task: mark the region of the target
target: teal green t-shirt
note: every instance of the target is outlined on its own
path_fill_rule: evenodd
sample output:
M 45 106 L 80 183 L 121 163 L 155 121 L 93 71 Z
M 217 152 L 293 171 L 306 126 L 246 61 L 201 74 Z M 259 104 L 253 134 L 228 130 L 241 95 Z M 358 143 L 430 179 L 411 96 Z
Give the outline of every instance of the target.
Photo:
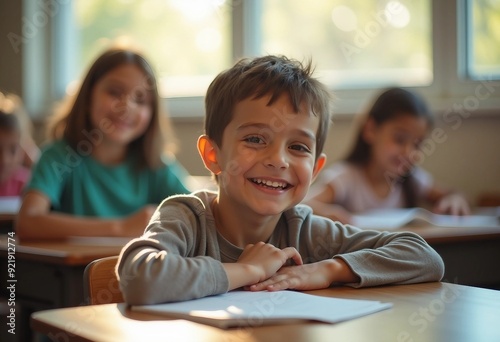
M 83 156 L 77 153 L 65 141 L 57 141 L 48 145 L 43 149 L 41 157 L 34 169 L 31 180 L 27 186 L 26 191 L 35 190 L 43 193 L 50 199 L 53 210 L 80 216 L 119 217 L 131 214 L 148 204 L 158 204 L 170 195 L 190 193 L 182 182 L 188 174 L 179 164 L 173 161 L 158 169 L 138 169 L 135 162 L 137 158 L 131 155 L 121 164 L 112 166 L 104 165 L 90 156 Z

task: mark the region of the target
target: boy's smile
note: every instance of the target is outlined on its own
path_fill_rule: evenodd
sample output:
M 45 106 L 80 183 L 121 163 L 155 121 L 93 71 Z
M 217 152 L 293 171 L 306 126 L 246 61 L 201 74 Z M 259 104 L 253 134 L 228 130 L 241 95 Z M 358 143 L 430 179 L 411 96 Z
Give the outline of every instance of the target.
M 288 189 L 291 185 L 285 181 L 279 180 L 266 179 L 254 178 L 249 180 L 253 182 L 253 183 L 259 186 L 273 190 L 283 190 Z

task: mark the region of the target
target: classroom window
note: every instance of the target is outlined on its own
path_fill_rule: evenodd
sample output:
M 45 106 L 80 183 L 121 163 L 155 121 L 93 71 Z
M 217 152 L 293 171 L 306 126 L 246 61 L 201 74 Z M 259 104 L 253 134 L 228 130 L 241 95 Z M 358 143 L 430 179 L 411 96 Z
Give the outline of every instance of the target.
M 381 2 L 359 0 L 353 1 L 339 0 L 335 1 L 267 0 L 259 4 L 260 17 L 255 25 L 262 25 L 251 34 L 261 34 L 255 54 L 276 53 L 302 60 L 312 58 L 325 82 L 335 88 L 363 87 L 396 84 L 407 86 L 429 85 L 432 81 L 432 56 L 429 0 L 422 1 L 396 0 Z M 118 0 L 75 0 L 74 5 L 74 20 L 79 51 L 74 54 L 80 68 L 88 65 L 109 41 L 122 39 L 140 43 L 158 70 L 164 97 L 175 96 L 202 95 L 214 75 L 231 65 L 231 22 L 232 6 L 242 6 L 236 2 L 220 0 L 168 0 L 162 1 L 146 0 L 140 1 Z
M 69 89 L 76 89 L 68 84 L 77 85 L 89 65 L 106 44 L 115 39 L 132 40 L 142 47 L 156 70 L 160 83 L 160 93 L 174 117 L 201 117 L 203 113 L 203 96 L 208 85 L 219 72 L 231 66 L 237 58 L 273 53 L 286 55 L 299 60 L 313 59 L 318 78 L 334 90 L 338 98 L 336 112 L 350 115 L 359 111 L 380 87 L 397 85 L 416 89 L 424 95 L 435 110 L 447 110 L 451 103 L 458 102 L 474 93 L 478 85 L 485 80 L 493 82 L 487 89 L 496 89 L 480 103 L 480 109 L 496 111 L 500 106 L 496 80 L 500 78 L 500 0 L 350 0 L 80 0 L 66 1 L 54 0 L 34 1 L 24 0 L 24 18 L 37 18 L 45 12 L 49 24 L 40 26 L 37 39 L 27 39 L 25 46 L 25 66 L 29 81 L 23 83 L 26 101 L 31 108 L 43 108 L 44 112 Z M 53 11 L 46 12 L 47 3 L 52 4 Z
M 164 97 L 173 96 L 198 95 L 203 94 L 215 74 L 229 66 L 231 57 L 230 44 L 230 29 L 231 9 L 225 0 L 145 0 L 141 1 L 119 0 L 74 0 L 73 11 L 75 30 L 78 48 L 73 55 L 78 61 L 78 69 L 76 73 L 80 75 L 104 48 L 111 42 L 126 41 L 136 45 L 143 50 L 155 68 L 159 78 L 161 92 Z
M 469 0 L 467 3 L 466 20 L 467 24 L 467 66 L 468 76 L 473 79 L 500 79 L 500 0 Z
M 313 1 L 291 0 L 267 0 L 262 2 L 262 53 L 280 53 L 300 59 L 312 58 L 328 84 L 336 89 L 343 88 L 375 87 L 389 85 L 416 86 L 429 85 L 433 80 L 431 16 L 430 0 L 413 1 L 405 0 L 372 1 L 360 0 Z

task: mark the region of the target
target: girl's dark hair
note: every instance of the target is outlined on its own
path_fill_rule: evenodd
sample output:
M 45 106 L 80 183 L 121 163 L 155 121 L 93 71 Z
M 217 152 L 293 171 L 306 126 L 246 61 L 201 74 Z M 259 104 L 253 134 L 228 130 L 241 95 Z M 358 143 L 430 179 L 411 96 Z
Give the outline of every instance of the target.
M 434 118 L 423 98 L 412 92 L 401 88 L 391 88 L 382 92 L 376 99 L 366 116 L 364 122 L 360 127 L 353 147 L 344 160 L 359 166 L 365 166 L 371 158 L 372 153 L 370 145 L 364 140 L 363 131 L 366 124 L 370 119 L 378 126 L 388 121 L 404 115 L 410 115 L 419 118 L 424 118 L 431 127 L 434 123 Z M 409 172 L 395 181 L 401 183 L 407 207 L 413 207 L 417 205 L 416 195 L 411 174 L 411 169 Z
M 129 145 L 129 152 L 136 154 L 139 159 L 139 167 L 156 168 L 163 164 L 162 157 L 165 152 L 174 153 L 175 145 L 173 141 L 173 135 L 168 117 L 161 107 L 156 78 L 152 68 L 143 55 L 131 49 L 110 48 L 98 57 L 94 62 L 87 73 L 76 96 L 72 102 L 66 103 L 52 119 L 49 126 L 49 139 L 64 139 L 76 152 L 78 143 L 88 138 L 85 134 L 93 129 L 90 117 L 91 97 L 94 86 L 110 71 L 122 65 L 132 64 L 140 68 L 144 74 L 144 84 L 151 95 L 152 118 L 146 132 Z

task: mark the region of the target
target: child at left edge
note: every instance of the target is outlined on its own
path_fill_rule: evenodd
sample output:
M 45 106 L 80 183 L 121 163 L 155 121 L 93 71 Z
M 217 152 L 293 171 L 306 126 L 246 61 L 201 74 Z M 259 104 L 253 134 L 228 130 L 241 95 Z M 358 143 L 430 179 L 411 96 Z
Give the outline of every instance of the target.
M 38 148 L 32 138 L 31 133 L 32 123 L 24 109 L 21 99 L 13 93 L 0 93 L 0 197 L 20 197 L 31 175 L 31 164 L 37 160 L 39 152 Z
M 389 284 L 405 284 L 440 280 L 444 272 L 443 259 L 419 236 L 409 232 L 398 233 L 364 230 L 312 214 L 311 208 L 300 204 L 314 179 L 325 164 L 325 156 L 322 152 L 331 116 L 331 95 L 326 87 L 312 76 L 312 66 L 280 56 L 265 56 L 252 59 L 243 59 L 216 77 L 209 87 L 205 99 L 205 134 L 198 139 L 198 148 L 204 164 L 217 178 L 218 192 L 205 190 L 186 195 L 171 196 L 162 202 L 155 212 L 142 237 L 133 240 L 122 249 L 117 268 L 120 286 L 126 302 L 132 305 L 150 304 L 188 300 L 218 294 L 240 288 L 252 291 L 311 290 L 337 285 L 361 287 Z

